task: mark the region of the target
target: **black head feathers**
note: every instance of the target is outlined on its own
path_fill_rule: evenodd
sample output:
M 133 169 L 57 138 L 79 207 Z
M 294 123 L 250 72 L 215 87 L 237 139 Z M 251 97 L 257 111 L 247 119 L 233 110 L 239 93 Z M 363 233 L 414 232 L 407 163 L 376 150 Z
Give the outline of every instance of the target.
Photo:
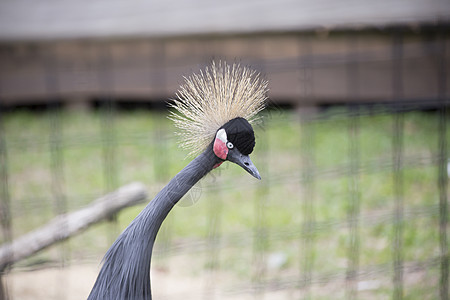
M 233 144 L 242 154 L 247 155 L 251 154 L 254 148 L 255 144 L 255 138 L 253 129 L 249 122 L 245 118 L 238 117 L 229 121 L 219 129 L 225 129 L 227 136 L 227 140 Z

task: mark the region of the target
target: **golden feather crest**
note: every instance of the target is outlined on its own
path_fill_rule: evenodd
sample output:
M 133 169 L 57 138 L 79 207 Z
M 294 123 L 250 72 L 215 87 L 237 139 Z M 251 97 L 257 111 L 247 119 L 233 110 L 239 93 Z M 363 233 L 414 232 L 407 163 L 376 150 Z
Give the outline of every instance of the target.
M 170 106 L 175 109 L 169 117 L 178 129 L 176 133 L 180 138 L 180 143 L 182 147 L 190 151 L 189 155 L 194 155 L 204 150 L 212 141 L 217 130 L 228 121 L 237 117 L 243 117 L 253 125 L 257 119 L 256 114 L 264 109 L 267 98 L 268 82 L 262 79 L 259 73 L 252 69 L 235 64 L 231 66 L 220 60 L 217 64 L 214 62 L 202 72 L 184 78 L 185 82 L 176 94 L 176 98 Z

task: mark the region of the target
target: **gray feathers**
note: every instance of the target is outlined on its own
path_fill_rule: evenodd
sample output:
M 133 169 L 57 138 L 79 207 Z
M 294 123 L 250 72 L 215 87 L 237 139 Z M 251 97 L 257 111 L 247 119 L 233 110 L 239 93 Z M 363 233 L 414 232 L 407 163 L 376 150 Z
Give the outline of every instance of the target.
M 145 209 L 128 227 L 118 238 L 108 251 L 103 260 L 103 266 L 95 284 L 88 299 L 151 299 L 150 278 L 150 262 L 154 238 L 151 233 L 145 230 L 145 225 L 151 225 L 147 228 L 154 228 L 154 225 L 146 224 L 145 220 L 152 220 L 152 210 L 149 204 L 148 209 Z
M 130 224 L 118 238 L 108 251 L 103 260 L 103 265 L 88 299 L 93 300 L 105 299 L 130 300 L 151 299 L 150 276 L 150 268 L 153 245 L 158 231 L 163 221 L 172 208 L 190 188 L 211 170 L 220 161 L 214 154 L 210 147 L 190 163 L 171 180 Z

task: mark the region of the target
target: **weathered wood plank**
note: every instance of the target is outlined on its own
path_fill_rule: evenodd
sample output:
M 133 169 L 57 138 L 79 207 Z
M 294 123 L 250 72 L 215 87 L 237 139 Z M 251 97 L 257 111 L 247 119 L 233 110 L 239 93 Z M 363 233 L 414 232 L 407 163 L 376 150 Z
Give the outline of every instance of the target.
M 174 96 L 183 78 L 197 71 L 213 59 L 224 59 L 250 65 L 265 74 L 270 84 L 270 97 L 275 102 L 289 102 L 295 105 L 312 105 L 326 103 L 393 101 L 392 80 L 395 66 L 401 66 L 402 81 L 404 86 L 403 97 L 409 100 L 425 100 L 438 98 L 438 86 L 437 41 L 435 32 L 420 35 L 412 31 L 403 33 L 400 63 L 395 65 L 393 54 L 393 38 L 390 31 L 379 33 L 367 32 L 331 33 L 327 35 L 299 34 L 160 39 L 147 40 L 139 39 L 100 41 L 72 41 L 16 45 L 0 47 L 0 100 L 3 105 L 31 102 L 39 103 L 52 99 L 59 99 L 64 102 L 73 99 L 89 100 L 103 98 L 125 100 L 164 101 Z M 445 60 L 450 71 L 450 51 L 447 51 Z M 447 76 L 446 93 L 450 95 L 450 76 Z M 444 42 L 450 50 L 450 39 L 447 35 Z M 48 86 L 48 76 L 53 78 L 53 86 Z M 350 67 L 358 76 L 349 74 Z
M 86 229 L 91 225 L 101 221 L 116 213 L 122 209 L 143 202 L 147 197 L 146 187 L 141 183 L 133 183 L 122 187 L 115 191 L 96 200 L 88 206 L 77 211 L 63 215 L 58 216 L 43 226 L 23 236 L 16 239 L 10 243 L 0 246 L 0 270 L 35 253 L 56 243 L 66 239 Z

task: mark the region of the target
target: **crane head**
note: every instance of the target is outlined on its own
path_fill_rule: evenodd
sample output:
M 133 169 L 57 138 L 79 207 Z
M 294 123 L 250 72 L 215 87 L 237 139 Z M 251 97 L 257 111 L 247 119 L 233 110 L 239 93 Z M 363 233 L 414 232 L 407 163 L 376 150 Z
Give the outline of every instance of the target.
M 170 107 L 174 109 L 170 116 L 178 130 L 176 134 L 180 137 L 180 145 L 190 151 L 189 155 L 195 156 L 201 153 L 214 142 L 220 129 L 224 129 L 227 138 L 221 134 L 224 138 L 225 144 L 221 144 L 226 154 L 219 154 L 223 156 L 222 160 L 232 160 L 237 151 L 226 150 L 226 141 L 230 141 L 233 146 L 242 154 L 247 156 L 252 152 L 254 145 L 254 137 L 253 130 L 250 124 L 255 124 L 259 120 L 258 113 L 264 109 L 268 90 L 268 82 L 262 78 L 259 73 L 247 67 L 243 67 L 238 64 L 230 65 L 222 61 L 214 62 L 208 67 L 199 73 L 185 78 L 185 84 L 181 85 L 177 95 Z M 248 169 L 243 162 L 244 169 Z
M 255 138 L 253 128 L 247 120 L 241 117 L 237 117 L 227 122 L 217 131 L 213 144 L 213 150 L 216 156 L 223 161 L 228 160 L 240 166 L 257 179 L 261 179 L 261 178 L 257 169 L 252 162 L 249 156 L 252 152 L 255 145 Z

